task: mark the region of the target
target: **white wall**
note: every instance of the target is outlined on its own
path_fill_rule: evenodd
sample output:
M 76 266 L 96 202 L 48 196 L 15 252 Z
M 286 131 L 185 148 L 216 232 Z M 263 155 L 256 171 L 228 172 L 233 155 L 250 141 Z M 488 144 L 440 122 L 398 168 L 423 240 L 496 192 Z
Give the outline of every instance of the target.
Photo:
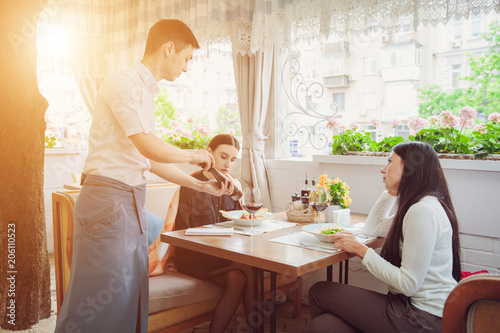
M 458 217 L 461 231 L 462 271 L 476 271 L 485 269 L 494 274 L 500 274 L 500 162 L 486 161 L 441 160 Z M 368 213 L 370 209 L 384 188 L 381 177 L 380 170 L 386 161 L 387 157 L 331 156 L 314 156 L 314 161 L 290 160 L 267 160 L 268 171 L 270 176 L 272 211 L 283 211 L 294 192 L 302 188 L 306 171 L 310 179 L 314 174 L 316 179 L 325 172 L 330 177 L 335 176 L 348 183 L 352 200 L 351 211 L 359 213 Z M 367 288 L 383 292 L 386 288 L 368 272 L 360 263 L 358 259 L 350 259 L 350 284 L 363 286 Z M 305 300 L 309 288 L 315 281 L 326 278 L 326 272 L 320 271 L 303 277 L 303 299 Z M 338 275 L 334 273 L 334 281 Z

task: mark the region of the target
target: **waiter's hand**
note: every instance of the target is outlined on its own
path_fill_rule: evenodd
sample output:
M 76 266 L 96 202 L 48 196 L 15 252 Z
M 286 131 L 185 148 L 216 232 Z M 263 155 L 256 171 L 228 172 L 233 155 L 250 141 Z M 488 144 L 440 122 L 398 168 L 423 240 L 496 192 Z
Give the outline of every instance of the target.
M 215 161 L 213 155 L 210 153 L 205 149 L 200 149 L 202 150 L 197 150 L 192 152 L 192 159 L 189 163 L 193 165 L 197 165 L 203 168 L 205 170 L 203 171 L 208 171 L 210 168 L 215 167 Z
M 228 195 L 232 193 L 234 189 L 234 184 L 235 183 L 226 181 L 221 184 L 220 184 L 215 180 L 210 180 L 203 183 L 201 191 L 217 196 L 222 196 L 220 195 L 228 194 Z

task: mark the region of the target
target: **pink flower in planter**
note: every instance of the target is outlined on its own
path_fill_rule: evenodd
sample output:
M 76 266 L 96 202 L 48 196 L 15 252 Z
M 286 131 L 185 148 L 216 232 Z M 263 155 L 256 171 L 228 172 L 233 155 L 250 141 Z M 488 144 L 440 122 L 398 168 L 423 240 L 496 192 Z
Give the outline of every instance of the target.
M 341 125 L 339 119 L 334 117 L 330 117 L 327 122 L 327 128 L 332 129 L 339 128 Z
M 441 115 L 441 124 L 443 127 L 447 127 L 452 128 L 457 126 L 457 117 L 452 112 L 447 110 L 448 111 L 445 111 L 441 112 L 440 117 Z
M 339 128 L 339 131 L 342 132 L 346 131 L 348 129 L 346 125 L 342 124 L 341 124 Z
M 179 121 L 175 120 L 171 120 L 170 122 L 170 126 L 173 128 L 176 128 L 180 126 L 180 125 Z
M 469 106 L 465 106 L 467 107 L 463 107 L 459 112 L 459 117 L 460 117 L 467 120 L 475 120 L 477 116 L 477 111 L 471 107 Z
M 189 123 L 195 124 L 193 123 L 195 123 L 195 119 L 192 117 L 188 117 L 186 121 Z
M 500 122 L 500 113 L 496 112 L 493 113 L 492 113 L 488 116 L 488 120 L 494 123 L 495 124 L 499 122 Z
M 392 128 L 396 128 L 397 126 L 402 124 L 401 120 L 396 118 L 393 118 L 390 122 L 390 124 Z
M 353 131 L 357 131 L 355 130 L 359 129 L 359 126 L 356 122 L 352 122 L 350 125 L 350 127 Z
M 408 128 L 409 126 L 412 130 L 412 133 L 416 133 L 422 129 L 427 127 L 428 126 L 428 122 L 426 119 L 419 117 L 414 117 L 408 121 Z
M 192 139 L 193 135 L 190 131 L 186 130 L 182 130 L 182 136 L 186 137 L 188 139 Z
M 457 124 L 458 122 L 459 127 L 472 128 L 474 125 L 475 119 L 467 119 L 462 117 L 458 117 Z
M 428 118 L 428 122 L 430 126 L 434 126 L 438 124 L 440 120 L 438 116 L 437 115 L 433 115 Z
M 200 134 L 207 136 L 210 136 L 211 134 L 211 130 L 209 126 L 207 125 L 206 125 L 202 127 L 201 126 L 199 130 Z
M 230 129 L 226 132 L 230 135 L 233 135 L 234 137 L 235 133 L 234 129 Z
M 486 127 L 484 123 L 480 123 L 482 124 L 479 124 L 475 126 L 474 125 L 474 129 L 475 131 L 479 131 L 481 133 L 486 133 Z
M 370 120 L 370 125 L 374 126 L 375 127 L 380 127 L 381 125 L 381 123 L 379 119 L 374 118 Z
M 157 129 L 157 133 L 160 135 L 163 135 L 167 133 L 167 130 L 166 129 L 162 127 L 158 127 Z

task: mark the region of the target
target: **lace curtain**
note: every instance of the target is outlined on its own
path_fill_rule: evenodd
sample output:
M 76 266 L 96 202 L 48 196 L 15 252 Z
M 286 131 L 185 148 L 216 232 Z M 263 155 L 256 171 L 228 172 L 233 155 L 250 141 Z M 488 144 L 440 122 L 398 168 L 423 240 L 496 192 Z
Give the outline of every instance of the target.
M 446 24 L 453 18 L 467 18 L 471 15 L 482 12 L 486 14 L 493 10 L 500 12 L 500 0 L 361 0 L 356 1 L 344 0 L 256 0 L 252 21 L 250 47 L 251 53 L 273 47 L 286 47 L 301 40 L 312 38 L 327 38 L 331 35 L 335 34 L 341 37 L 347 34 L 360 35 L 378 31 L 389 32 L 407 31 L 414 30 L 420 25 L 429 25 Z
M 301 40 L 313 38 L 323 39 L 335 34 L 341 36 L 348 34 L 360 35 L 380 30 L 387 32 L 407 31 L 415 29 L 420 25 L 428 25 L 447 24 L 451 19 L 465 17 L 482 12 L 486 14 L 493 10 L 500 12 L 500 0 L 289 0 L 116 0 L 110 1 L 88 0 L 74 0 L 70 1 L 50 0 L 47 20 L 73 33 L 75 43 L 71 48 L 77 52 L 84 76 L 89 69 L 102 75 L 120 68 L 128 67 L 141 58 L 149 27 L 160 18 L 175 18 L 183 21 L 191 27 L 201 44 L 207 46 L 223 41 L 231 42 L 233 52 L 248 55 L 274 47 L 286 47 Z M 96 53 L 102 56 L 96 58 Z

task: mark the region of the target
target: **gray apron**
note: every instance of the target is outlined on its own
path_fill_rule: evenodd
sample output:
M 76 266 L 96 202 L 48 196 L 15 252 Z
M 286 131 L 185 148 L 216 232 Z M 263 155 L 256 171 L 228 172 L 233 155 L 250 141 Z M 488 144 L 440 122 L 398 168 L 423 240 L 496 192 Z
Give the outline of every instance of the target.
M 84 185 L 74 206 L 74 241 L 70 280 L 59 315 L 55 332 L 96 332 L 147 332 L 149 299 L 147 221 L 145 206 L 146 185 L 130 186 L 119 181 L 103 176 L 88 175 L 83 181 Z

